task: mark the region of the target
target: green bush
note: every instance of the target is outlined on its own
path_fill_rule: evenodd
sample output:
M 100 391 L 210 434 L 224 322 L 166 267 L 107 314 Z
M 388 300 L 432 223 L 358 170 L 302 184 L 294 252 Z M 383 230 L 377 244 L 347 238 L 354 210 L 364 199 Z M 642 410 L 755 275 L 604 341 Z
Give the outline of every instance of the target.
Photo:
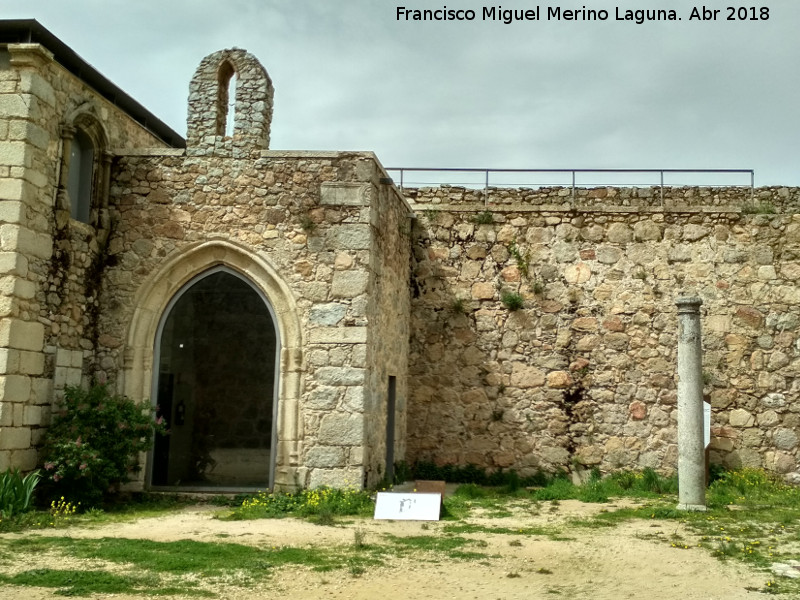
M 107 493 L 116 491 L 121 483 L 128 481 L 131 473 L 139 470 L 138 454 L 149 449 L 156 429 L 162 430 L 163 425 L 154 421 L 152 407 L 138 404 L 128 398 L 111 394 L 105 385 L 95 385 L 87 390 L 77 387 L 66 387 L 62 411 L 54 415 L 53 422 L 45 436 L 43 456 L 44 465 L 52 497 L 63 497 L 75 502 L 80 502 L 84 508 L 99 505 Z
M 9 469 L 0 474 L 0 518 L 7 519 L 19 514 L 26 512 L 31 508 L 34 490 L 39 482 L 40 476 L 39 471 L 32 472 L 23 477 L 18 469 Z

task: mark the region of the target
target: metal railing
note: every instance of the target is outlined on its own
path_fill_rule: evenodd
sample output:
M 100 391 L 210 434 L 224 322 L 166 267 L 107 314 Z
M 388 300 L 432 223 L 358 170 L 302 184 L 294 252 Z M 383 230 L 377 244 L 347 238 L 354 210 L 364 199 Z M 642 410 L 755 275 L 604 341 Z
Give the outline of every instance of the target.
M 733 187 L 750 188 L 751 202 L 754 196 L 754 170 L 750 169 L 493 169 L 471 168 L 425 168 L 391 167 L 386 169 L 390 173 L 399 172 L 399 186 L 401 190 L 405 187 L 437 186 L 446 185 L 462 185 L 478 189 L 482 186 L 485 191 L 485 198 L 488 203 L 489 187 L 536 187 L 570 187 L 573 201 L 576 195 L 576 189 L 590 187 L 637 187 L 646 186 L 659 188 L 661 201 L 663 205 L 664 187 L 681 187 L 687 183 L 665 183 L 665 175 L 693 175 L 724 176 L 749 175 L 749 184 L 694 183 L 690 185 L 702 187 Z M 569 179 L 565 182 L 545 182 L 539 181 L 527 185 L 523 182 L 507 183 L 492 183 L 491 178 L 492 174 L 569 174 Z M 577 181 L 582 174 L 637 174 L 658 175 L 658 180 L 641 184 Z M 422 182 L 409 182 L 405 176 L 409 173 L 458 173 L 483 174 L 482 181 L 460 182 L 456 181 Z

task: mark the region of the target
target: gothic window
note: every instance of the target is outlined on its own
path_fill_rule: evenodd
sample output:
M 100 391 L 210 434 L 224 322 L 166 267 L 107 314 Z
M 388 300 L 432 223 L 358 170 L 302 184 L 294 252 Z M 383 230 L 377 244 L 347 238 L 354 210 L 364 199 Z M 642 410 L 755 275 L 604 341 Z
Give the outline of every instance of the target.
M 84 223 L 90 223 L 94 182 L 95 147 L 90 137 L 81 129 L 76 129 L 70 147 L 70 154 L 67 190 L 70 203 L 70 214 L 71 218 Z

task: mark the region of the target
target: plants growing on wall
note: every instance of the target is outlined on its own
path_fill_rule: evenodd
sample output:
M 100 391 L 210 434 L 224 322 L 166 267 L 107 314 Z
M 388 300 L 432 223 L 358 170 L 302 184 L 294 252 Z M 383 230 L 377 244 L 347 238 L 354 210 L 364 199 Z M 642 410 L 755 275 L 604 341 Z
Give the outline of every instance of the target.
M 509 310 L 514 311 L 521 309 L 523 307 L 524 303 L 523 299 L 521 295 L 517 293 L 508 291 L 504 291 L 501 295 L 501 301 Z
M 136 403 L 131 399 L 111 393 L 105 385 L 94 385 L 87 390 L 80 387 L 66 387 L 64 395 L 62 411 L 55 415 L 45 437 L 43 450 L 44 468 L 51 497 L 65 497 L 86 507 L 99 505 L 106 495 L 117 490 L 120 484 L 128 481 L 131 474 L 139 470 L 138 453 L 149 450 L 155 430 L 163 431 L 164 425 L 154 419 L 151 407 Z

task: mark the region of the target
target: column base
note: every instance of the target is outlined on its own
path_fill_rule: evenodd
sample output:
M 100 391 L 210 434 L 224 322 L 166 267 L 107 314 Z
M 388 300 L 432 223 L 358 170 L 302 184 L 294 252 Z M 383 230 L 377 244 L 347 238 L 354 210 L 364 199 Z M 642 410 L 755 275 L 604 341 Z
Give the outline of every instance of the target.
M 679 510 L 691 512 L 707 512 L 707 506 L 702 504 L 691 504 L 679 503 L 676 508 Z

